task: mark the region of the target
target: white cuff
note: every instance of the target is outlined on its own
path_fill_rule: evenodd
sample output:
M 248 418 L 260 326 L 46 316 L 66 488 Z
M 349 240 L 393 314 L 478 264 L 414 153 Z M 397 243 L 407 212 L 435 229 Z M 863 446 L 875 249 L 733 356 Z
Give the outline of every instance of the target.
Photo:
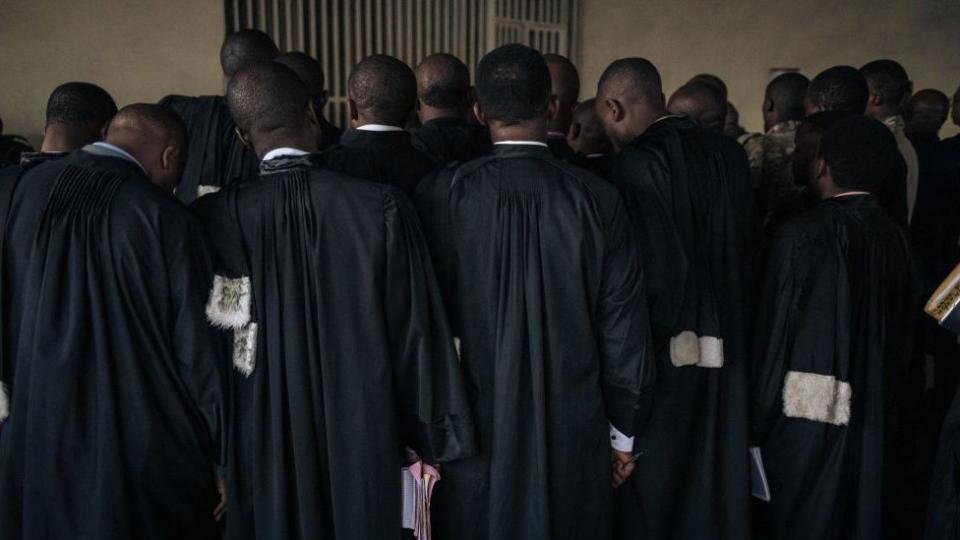
M 611 422 L 610 427 L 610 435 L 611 447 L 615 450 L 622 452 L 632 453 L 634 445 L 634 437 L 629 437 L 620 432 Z

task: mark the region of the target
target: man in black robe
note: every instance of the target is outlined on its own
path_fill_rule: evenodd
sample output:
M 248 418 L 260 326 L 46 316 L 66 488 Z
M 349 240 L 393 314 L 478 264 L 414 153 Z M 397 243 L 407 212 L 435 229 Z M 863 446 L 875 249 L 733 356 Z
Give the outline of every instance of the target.
M 505 45 L 482 58 L 477 76 L 477 117 L 489 127 L 495 144 L 491 155 L 428 178 L 421 187 L 416 200 L 444 286 L 447 303 L 459 337 L 469 397 L 478 422 L 480 455 L 445 467 L 435 498 L 436 537 L 446 539 L 602 539 L 611 537 L 611 444 L 615 483 L 622 482 L 632 470 L 632 437 L 634 422 L 645 415 L 654 374 L 641 267 L 622 203 L 613 186 L 585 171 L 558 161 L 547 147 L 547 124 L 557 99 L 551 98 L 549 70 L 539 52 L 521 45 Z
M 21 177 L 0 182 L 0 300 L 3 306 L 0 357 L 0 485 L 0 535 L 4 540 L 66 538 L 217 539 L 214 513 L 218 501 L 214 465 L 223 463 L 220 447 L 224 418 L 222 336 L 206 322 L 203 312 L 213 274 L 200 226 L 176 200 L 154 185 L 174 186 L 182 170 L 186 133 L 177 116 L 155 105 L 126 106 L 113 120 L 105 138 L 63 158 L 38 164 Z
M 598 85 L 597 108 L 607 134 L 620 153 L 614 164 L 614 178 L 620 188 L 644 258 L 658 376 L 651 419 L 645 429 L 637 431 L 637 472 L 628 484 L 616 491 L 617 534 L 619 538 L 688 539 L 748 538 L 749 531 L 749 489 L 746 396 L 747 357 L 747 322 L 746 289 L 749 285 L 750 185 L 745 156 L 740 149 L 740 166 L 729 162 L 721 144 L 712 138 L 725 136 L 705 132 L 688 119 L 668 115 L 657 68 L 644 58 L 629 58 L 615 61 L 605 71 Z M 739 168 L 748 178 L 744 181 L 727 171 Z
M 258 177 L 197 201 L 193 208 L 206 225 L 218 257 L 219 269 L 207 315 L 216 324 L 233 331 L 235 340 L 229 470 L 228 539 L 399 538 L 401 528 L 401 469 L 404 443 L 430 463 L 444 462 L 473 454 L 474 434 L 454 346 L 426 246 L 412 204 L 397 188 L 345 176 L 319 167 L 315 158 L 317 122 L 304 85 L 291 70 L 275 62 L 245 67 L 229 84 L 226 99 L 243 138 L 262 160 Z
M 110 121 L 117 111 L 117 107 L 112 97 L 102 88 L 94 84 L 83 82 L 69 82 L 57 86 L 48 98 L 43 142 L 38 152 L 24 153 L 21 157 L 21 163 L 34 162 L 63 157 L 69 153 L 101 139 Z
M 824 132 L 809 179 L 822 201 L 815 209 L 783 225 L 773 245 L 757 320 L 755 362 L 751 381 L 753 406 L 752 437 L 761 450 L 772 499 L 759 515 L 767 539 L 847 539 L 916 538 L 897 533 L 909 461 L 901 450 L 913 440 L 902 441 L 910 407 L 904 384 L 910 367 L 915 316 L 920 306 L 919 281 L 905 233 L 881 208 L 872 193 L 896 165 L 896 140 L 879 121 L 856 115 L 837 121 Z
M 430 156 L 414 147 L 411 136 L 403 127 L 416 103 L 417 84 L 413 71 L 401 61 L 389 55 L 372 55 L 359 62 L 351 72 L 348 82 L 348 100 L 351 128 L 342 135 L 340 143 L 324 153 L 325 162 L 330 169 L 351 176 L 394 186 L 411 195 L 421 179 L 438 166 Z
M 612 149 L 596 111 L 595 98 L 591 98 L 579 104 L 574 111 L 573 117 L 568 137 L 568 144 L 574 152 L 574 156 L 570 162 L 587 170 L 602 178 L 610 180 L 612 161 L 611 155 Z
M 951 120 L 954 125 L 960 127 L 960 88 L 959 86 L 954 94 L 951 103 Z M 955 150 L 960 152 L 960 134 L 954 136 L 944 140 L 944 143 Z
M 238 140 L 233 120 L 222 96 L 208 96 L 192 97 L 172 95 L 162 99 L 159 104 L 174 111 L 186 124 L 189 136 L 189 146 L 185 169 L 176 191 L 177 197 L 187 205 L 198 197 L 214 192 L 242 178 L 248 178 L 256 173 L 257 157 Z M 221 46 L 220 61 L 224 77 L 227 81 L 246 64 L 253 62 L 270 62 L 280 54 L 275 44 L 269 36 L 259 30 L 245 29 L 228 35 Z
M 551 77 L 551 93 L 557 98 L 557 105 L 550 119 L 547 135 L 547 143 L 556 158 L 563 161 L 569 161 L 574 158 L 574 153 L 567 141 L 567 135 L 572 121 L 573 111 L 577 106 L 580 90 L 580 82 L 578 70 L 568 58 L 557 54 L 545 54 L 543 56 L 547 63 Z
M 667 108 L 670 114 L 681 116 L 685 116 L 705 130 L 716 133 L 722 133 L 724 129 L 726 120 L 726 104 L 721 93 L 714 87 L 706 83 L 700 82 L 689 82 L 673 93 L 668 101 Z
M 287 52 L 277 57 L 276 61 L 295 71 L 307 88 L 309 97 L 318 121 L 319 137 L 318 149 L 323 150 L 331 147 L 339 143 L 342 130 L 328 121 L 322 113 L 327 103 L 329 94 L 325 86 L 325 76 L 322 67 L 319 62 L 304 52 Z
M 3 121 L 0 117 L 0 168 L 19 163 L 22 154 L 32 152 L 34 149 L 24 137 L 17 135 L 3 133 Z
M 426 58 L 417 67 L 415 72 L 417 84 L 417 115 L 421 125 L 414 134 L 413 143 L 415 147 L 429 155 L 441 166 L 456 162 L 463 163 L 489 153 L 491 144 L 488 130 L 483 126 L 468 122 L 468 116 L 473 114 L 470 108 L 470 97 L 471 91 L 468 67 L 456 57 L 445 53 L 437 53 Z

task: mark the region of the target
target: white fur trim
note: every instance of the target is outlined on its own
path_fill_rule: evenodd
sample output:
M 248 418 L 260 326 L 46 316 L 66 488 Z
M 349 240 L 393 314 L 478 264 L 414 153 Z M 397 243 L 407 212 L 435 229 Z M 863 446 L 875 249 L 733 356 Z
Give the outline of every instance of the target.
M 723 339 L 709 336 L 699 337 L 700 359 L 697 366 L 707 368 L 722 368 L 724 363 Z
M 670 359 L 674 366 L 678 367 L 698 364 L 700 360 L 700 346 L 696 334 L 691 331 L 684 331 L 670 339 Z
M 217 193 L 221 188 L 220 186 L 206 185 L 199 185 L 197 188 L 196 198 L 199 198 L 209 194 Z
M 0 383 L 0 424 L 9 416 L 9 400 L 6 389 L 4 384 Z
M 839 380 L 832 376 L 806 372 L 789 371 L 785 378 L 783 393 L 783 411 L 785 416 L 805 419 L 837 425 L 845 425 L 849 424 L 852 389 L 849 383 Z
M 234 330 L 234 339 L 233 362 L 236 369 L 247 378 L 251 375 L 255 367 L 257 347 L 257 335 L 258 331 L 256 323 L 250 323 L 245 326 Z
M 213 288 L 206 309 L 206 314 L 210 323 L 217 327 L 227 329 L 240 329 L 250 321 L 251 285 L 248 277 L 243 277 L 232 279 L 217 275 L 214 279 Z

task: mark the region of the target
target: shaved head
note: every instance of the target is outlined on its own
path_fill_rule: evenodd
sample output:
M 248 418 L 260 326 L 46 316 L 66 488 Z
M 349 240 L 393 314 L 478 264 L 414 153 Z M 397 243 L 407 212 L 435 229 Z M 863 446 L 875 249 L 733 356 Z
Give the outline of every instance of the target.
M 582 102 L 574 109 L 572 123 L 568 139 L 571 148 L 575 151 L 585 155 L 608 152 L 610 144 L 597 112 L 595 98 L 591 98 Z
M 551 93 L 557 96 L 558 102 L 557 113 L 550 123 L 549 129 L 564 133 L 568 131 L 572 118 L 572 112 L 578 100 L 580 91 L 580 80 L 578 70 L 568 58 L 557 54 L 546 54 L 542 56 L 547 64 L 551 78 Z
M 181 119 L 172 111 L 159 105 L 139 103 L 125 106 L 114 116 L 109 125 L 104 140 L 121 148 L 133 155 L 144 168 L 151 182 L 171 193 L 178 183 L 187 157 L 187 130 Z
M 724 102 L 728 99 L 728 89 L 724 81 L 719 77 L 715 75 L 703 73 L 695 76 L 690 79 L 689 83 L 701 83 L 706 84 L 712 87 L 722 94 Z
M 671 114 L 686 116 L 706 130 L 722 134 L 725 123 L 727 105 L 723 95 L 713 86 L 700 82 L 690 82 L 681 87 L 671 96 L 667 106 Z
M 658 70 L 650 61 L 643 58 L 634 57 L 616 60 L 608 66 L 601 76 L 598 83 L 596 107 L 607 134 L 612 143 L 619 148 L 643 133 L 655 121 L 667 112 L 662 89 L 662 81 Z
M 804 100 L 810 85 L 809 79 L 799 73 L 792 72 L 779 75 L 769 82 L 765 90 L 764 111 L 765 131 L 782 122 L 802 120 L 805 116 Z
M 273 60 L 279 55 L 279 51 L 273 40 L 264 32 L 254 29 L 245 29 L 231 33 L 225 38 L 220 51 L 220 59 L 222 70 L 227 79 L 231 78 L 246 65 L 253 62 L 268 62 Z
M 917 92 L 908 100 L 904 112 L 906 123 L 906 131 L 910 133 L 922 133 L 937 134 L 947 119 L 950 109 L 950 102 L 947 95 L 935 89 L 925 89 Z
M 429 56 L 418 65 L 415 72 L 417 88 L 417 95 L 420 105 L 421 123 L 429 120 L 424 113 L 429 113 L 431 109 L 435 112 L 431 117 L 436 117 L 444 113 L 459 117 L 464 117 L 469 107 L 470 89 L 470 78 L 467 66 L 459 59 L 452 55 L 444 53 L 437 53 Z
M 386 55 L 373 55 L 364 59 L 353 68 L 348 81 L 348 96 L 355 111 L 352 111 L 352 119 L 364 123 L 375 123 L 403 127 L 416 102 L 417 83 L 413 72 L 405 63 L 394 57 Z
M 860 69 L 868 84 L 869 98 L 866 113 L 880 120 L 893 115 L 899 114 L 902 107 L 912 91 L 912 84 L 904 68 L 895 61 L 886 59 L 869 62 Z
M 834 66 L 818 74 L 810 83 L 805 100 L 805 112 L 809 114 L 822 111 L 844 111 L 859 114 L 864 114 L 869 96 L 869 90 L 866 79 L 860 71 L 850 66 Z
M 317 60 L 303 52 L 288 52 L 277 57 L 276 62 L 283 65 L 296 73 L 305 86 L 316 115 L 320 115 L 327 102 L 328 95 L 325 85 L 325 79 L 322 67 Z

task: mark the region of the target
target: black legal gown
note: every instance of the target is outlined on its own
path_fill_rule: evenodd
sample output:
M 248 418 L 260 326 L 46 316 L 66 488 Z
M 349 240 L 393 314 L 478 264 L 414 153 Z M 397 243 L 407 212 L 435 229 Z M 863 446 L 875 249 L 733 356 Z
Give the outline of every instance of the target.
M 424 123 L 413 135 L 413 142 L 414 146 L 432 157 L 438 165 L 447 165 L 455 162 L 464 163 L 487 154 L 491 148 L 491 142 L 488 129 L 480 125 L 469 123 L 465 118 L 451 117 L 443 117 L 430 120 Z
M 412 447 L 426 462 L 438 464 L 473 454 L 475 439 L 452 337 L 415 211 L 407 198 L 395 188 L 352 178 L 315 167 L 313 158 L 278 158 L 262 163 L 259 178 L 201 199 L 193 206 L 215 240 L 223 281 L 245 299 L 246 314 L 214 311 L 215 319 L 234 329 L 237 342 L 234 361 L 227 537 L 233 539 L 399 539 L 401 532 L 400 472 L 404 444 Z
M 321 151 L 339 144 L 342 133 L 341 129 L 328 121 L 325 117 L 321 116 L 318 119 L 321 133 L 320 137 L 321 137 L 319 148 Z
M 477 418 L 481 452 L 477 457 L 448 465 L 434 498 L 434 534 L 440 539 L 597 539 L 611 537 L 611 474 L 610 423 L 629 436 L 636 416 L 643 416 L 654 375 L 641 268 L 621 201 L 613 187 L 585 171 L 557 162 L 546 147 L 496 145 L 491 155 L 442 172 L 424 182 L 415 198 L 443 278 L 447 301 L 457 325 L 469 398 Z
M 218 500 L 214 480 L 214 464 L 222 462 L 219 446 L 224 419 L 222 380 L 227 376 L 222 347 L 227 336 L 209 326 L 203 312 L 213 274 L 198 222 L 175 200 L 149 183 L 135 163 L 78 151 L 65 158 L 44 162 L 0 183 L 0 221 L 3 322 L 0 372 L 10 398 L 10 416 L 0 426 L 0 538 L 7 539 L 207 539 L 219 537 L 211 513 Z
M 753 437 L 762 454 L 773 500 L 758 515 L 766 533 L 764 539 L 856 539 L 907 538 L 893 533 L 891 527 L 903 503 L 896 500 L 905 488 L 904 475 L 910 462 L 898 453 L 910 409 L 904 384 L 910 364 L 915 314 L 920 308 L 920 282 L 904 232 L 882 209 L 873 195 L 853 195 L 822 201 L 817 208 L 783 225 L 773 245 L 758 313 L 754 370 L 752 374 Z
M 236 126 L 229 112 L 225 99 L 221 96 L 206 96 L 194 97 L 171 95 L 162 99 L 158 104 L 170 109 L 180 116 L 187 128 L 189 144 L 185 169 L 176 191 L 177 196 L 185 205 L 200 197 L 255 175 L 258 161 L 254 152 L 243 145 L 236 132 Z
M 634 450 L 641 452 L 634 475 L 616 492 L 616 522 L 618 538 L 732 540 L 750 538 L 747 396 L 747 290 L 750 280 L 751 195 L 749 173 L 742 150 L 735 152 L 715 134 L 705 132 L 685 118 L 669 117 L 654 123 L 646 132 L 624 148 L 614 164 L 613 178 L 622 192 L 644 260 L 658 373 L 651 416 L 645 429 L 639 430 Z
M 369 131 L 352 129 L 343 133 L 339 144 L 327 150 L 323 154 L 326 167 L 335 172 L 379 183 L 393 185 L 409 195 L 413 193 L 420 180 L 433 171 L 438 166 L 429 155 L 414 147 L 410 133 L 403 131 Z
M 926 540 L 960 540 L 960 391 L 954 399 L 943 425 L 940 435 L 940 443 L 934 469 L 928 507 L 925 536 Z
M 567 141 L 565 135 L 555 134 L 548 135 L 547 144 L 555 158 L 561 161 L 571 162 L 574 158 L 576 154 Z

